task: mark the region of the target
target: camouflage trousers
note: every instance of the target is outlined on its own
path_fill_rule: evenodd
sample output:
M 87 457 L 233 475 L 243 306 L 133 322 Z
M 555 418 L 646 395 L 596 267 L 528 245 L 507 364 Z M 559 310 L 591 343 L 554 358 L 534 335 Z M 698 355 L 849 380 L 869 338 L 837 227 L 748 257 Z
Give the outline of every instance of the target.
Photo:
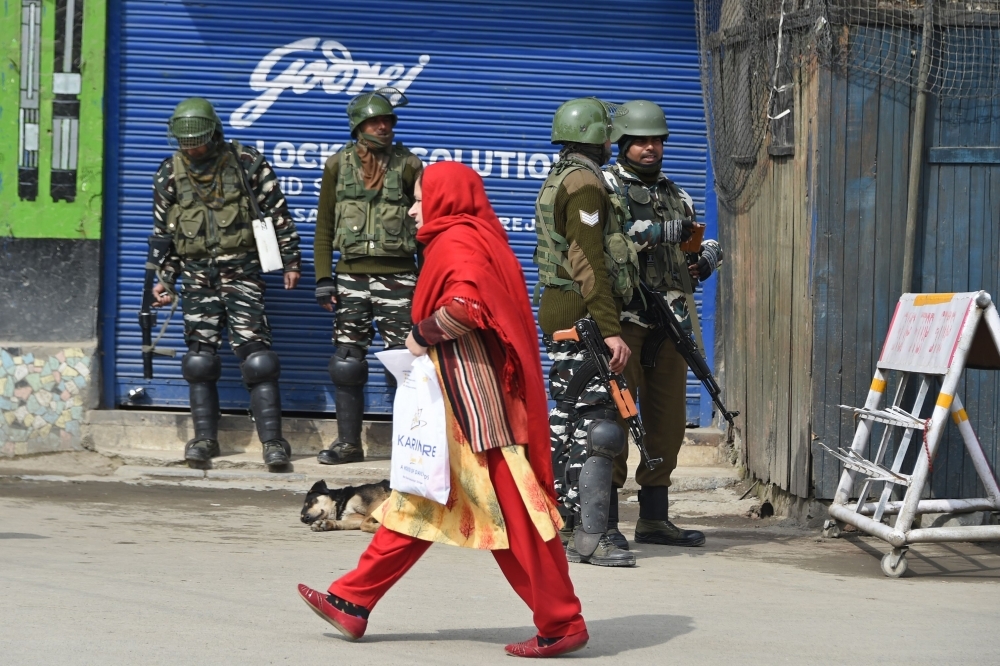
M 372 344 L 376 326 L 386 348 L 403 345 L 412 327 L 411 306 L 416 280 L 414 272 L 384 275 L 370 274 L 336 274 L 337 296 L 336 315 L 333 340 L 334 345 L 354 345 L 366 351 Z
M 664 461 L 650 471 L 642 460 L 633 460 L 636 482 L 641 487 L 670 486 L 672 473 L 677 466 L 678 455 L 685 436 L 686 416 L 687 364 L 669 339 L 663 342 L 655 358 L 655 366 L 651 368 L 642 366 L 640 360 L 643 346 L 654 330 L 622 321 L 622 337 L 630 349 L 631 355 L 624 371 L 625 379 L 638 404 L 640 414 L 646 433 L 643 443 L 652 458 L 662 457 Z M 629 447 L 614 459 L 613 485 L 621 489 L 627 480 L 629 461 Z
M 256 257 L 237 262 L 221 262 L 214 260 L 185 260 L 181 274 L 182 296 L 181 303 L 185 328 L 185 342 L 189 346 L 196 342 L 210 344 L 219 349 L 223 327 L 227 328 L 229 341 L 234 350 L 250 342 L 258 341 L 270 346 L 272 338 L 265 311 L 264 295 L 265 285 L 259 271 L 260 267 Z
M 550 358 L 553 362 L 549 375 L 549 395 L 557 404 L 549 413 L 550 438 L 555 488 L 564 516 L 579 512 L 580 506 L 578 483 L 583 465 L 588 456 L 587 432 L 590 424 L 599 419 L 606 418 L 607 410 L 614 412 L 614 405 L 607 388 L 596 378 L 590 380 L 575 401 L 567 402 L 566 390 L 575 373 L 583 366 L 586 357 L 581 348 L 573 341 L 553 342 L 549 336 L 543 337 Z
M 642 461 L 633 461 L 636 466 L 636 481 L 640 487 L 671 486 L 670 474 L 676 468 L 678 455 L 685 435 L 686 417 L 687 364 L 668 339 L 661 345 L 652 368 L 642 366 L 640 360 L 643 346 L 654 330 L 647 313 L 638 308 L 634 309 L 627 308 L 621 313 L 622 337 L 632 352 L 623 374 L 636 400 L 646 433 L 644 440 L 645 447 L 653 458 L 662 457 L 663 461 L 653 470 L 649 470 Z M 693 333 L 695 321 L 690 310 L 688 296 L 681 290 L 669 290 L 664 293 L 675 317 L 685 332 Z M 613 481 L 616 488 L 622 488 L 627 478 L 629 451 L 628 447 L 614 461 Z

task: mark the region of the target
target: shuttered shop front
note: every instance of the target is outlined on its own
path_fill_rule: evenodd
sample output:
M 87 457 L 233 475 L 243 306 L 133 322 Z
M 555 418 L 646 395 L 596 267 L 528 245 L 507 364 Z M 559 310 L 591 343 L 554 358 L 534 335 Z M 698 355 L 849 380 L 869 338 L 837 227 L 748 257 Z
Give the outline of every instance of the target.
M 187 406 L 187 387 L 179 371 L 184 347 L 179 311 L 160 344 L 178 350 L 177 357 L 155 359 L 155 380 L 143 380 L 137 320 L 147 236 L 151 233 L 152 174 L 171 150 L 166 142 L 166 122 L 178 100 L 194 95 L 212 100 L 222 120 L 226 137 L 257 147 L 276 170 L 302 240 L 304 271 L 299 289 L 283 291 L 280 274 L 267 275 L 267 310 L 282 368 L 283 407 L 286 411 L 333 412 L 335 407 L 326 365 L 331 353 L 332 316 L 314 302 L 313 236 L 323 163 L 349 140 L 345 107 L 352 95 L 386 85 L 404 90 L 410 105 L 400 109 L 396 137 L 425 161 L 454 160 L 470 165 L 482 175 L 495 208 L 522 263 L 530 290 L 538 278 L 531 257 L 535 243 L 534 198 L 559 149 L 548 142 L 552 113 L 567 98 L 591 95 L 620 102 L 644 96 L 665 107 L 671 129 L 664 168 L 701 206 L 705 191 L 705 132 L 692 9 L 688 0 L 591 5 L 572 2 L 525 3 L 391 2 L 286 3 L 213 0 L 206 2 L 110 2 L 104 325 L 106 400 L 109 405 Z M 223 409 L 244 409 L 248 401 L 235 358 L 226 349 L 220 391 Z M 373 358 L 366 403 L 368 413 L 387 413 L 391 407 L 380 368 Z M 689 416 L 698 417 L 699 391 L 689 383 Z M 146 389 L 139 399 L 128 395 L 138 386 Z

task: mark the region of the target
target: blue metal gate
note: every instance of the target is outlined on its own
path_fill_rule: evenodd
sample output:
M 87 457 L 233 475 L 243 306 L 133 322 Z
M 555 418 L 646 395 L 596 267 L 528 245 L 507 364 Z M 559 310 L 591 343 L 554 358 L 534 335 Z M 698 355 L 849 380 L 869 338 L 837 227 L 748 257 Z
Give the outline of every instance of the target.
M 566 99 L 590 94 L 617 102 L 644 96 L 665 106 L 672 131 L 664 168 L 703 208 L 706 165 L 705 131 L 692 5 L 685 0 L 624 2 L 582 9 L 577 2 L 396 2 L 278 3 L 255 0 L 211 0 L 200 2 L 109 2 L 106 201 L 104 297 L 105 403 L 109 406 L 129 405 L 129 389 L 144 386 L 147 406 L 186 406 L 188 397 L 177 359 L 156 359 L 156 380 L 142 380 L 137 320 L 146 237 L 151 231 L 151 188 L 153 171 L 169 153 L 164 124 L 179 99 L 203 95 L 217 106 L 227 137 L 260 148 L 277 172 L 302 239 L 304 271 L 300 288 L 285 293 L 278 274 L 266 276 L 268 311 L 282 365 L 283 405 L 288 411 L 333 412 L 332 387 L 326 372 L 333 318 L 313 301 L 312 242 L 323 162 L 349 139 L 344 106 L 352 95 L 386 85 L 404 88 L 411 104 L 400 110 L 396 136 L 425 161 L 458 160 L 471 165 L 483 176 L 493 204 L 524 267 L 530 289 L 538 277 L 530 258 L 535 244 L 533 201 L 557 150 L 548 140 L 552 112 Z M 223 352 L 222 407 L 235 410 L 248 404 L 234 356 Z M 381 372 L 372 372 L 367 394 L 368 413 L 386 413 L 390 408 Z M 698 385 L 689 382 L 688 420 L 704 418 Z M 183 353 L 182 328 L 178 312 L 164 342 Z M 714 303 L 703 312 L 707 339 L 711 341 Z M 713 236 L 714 214 L 708 221 Z

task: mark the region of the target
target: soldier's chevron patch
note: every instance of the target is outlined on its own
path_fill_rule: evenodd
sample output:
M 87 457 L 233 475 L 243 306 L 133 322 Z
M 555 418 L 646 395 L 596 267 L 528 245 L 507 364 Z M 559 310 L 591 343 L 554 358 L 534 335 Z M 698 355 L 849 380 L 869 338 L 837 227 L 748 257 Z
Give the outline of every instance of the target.
M 579 215 L 580 213 L 581 222 L 584 224 L 592 227 L 597 225 L 599 221 L 599 215 L 597 211 L 592 213 L 588 213 L 581 209 L 580 208 Z

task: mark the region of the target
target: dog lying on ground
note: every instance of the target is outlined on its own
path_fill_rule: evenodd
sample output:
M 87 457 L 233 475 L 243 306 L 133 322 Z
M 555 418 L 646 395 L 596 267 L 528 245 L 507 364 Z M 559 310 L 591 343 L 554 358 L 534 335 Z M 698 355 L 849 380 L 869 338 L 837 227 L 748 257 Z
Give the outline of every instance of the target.
M 374 484 L 364 484 L 356 487 L 350 486 L 339 489 L 329 489 L 324 480 L 315 483 L 307 494 L 301 513 L 301 521 L 310 526 L 313 531 L 350 530 L 357 529 L 373 534 L 379 527 L 379 521 L 371 514 L 390 494 L 389 480 L 385 480 Z

